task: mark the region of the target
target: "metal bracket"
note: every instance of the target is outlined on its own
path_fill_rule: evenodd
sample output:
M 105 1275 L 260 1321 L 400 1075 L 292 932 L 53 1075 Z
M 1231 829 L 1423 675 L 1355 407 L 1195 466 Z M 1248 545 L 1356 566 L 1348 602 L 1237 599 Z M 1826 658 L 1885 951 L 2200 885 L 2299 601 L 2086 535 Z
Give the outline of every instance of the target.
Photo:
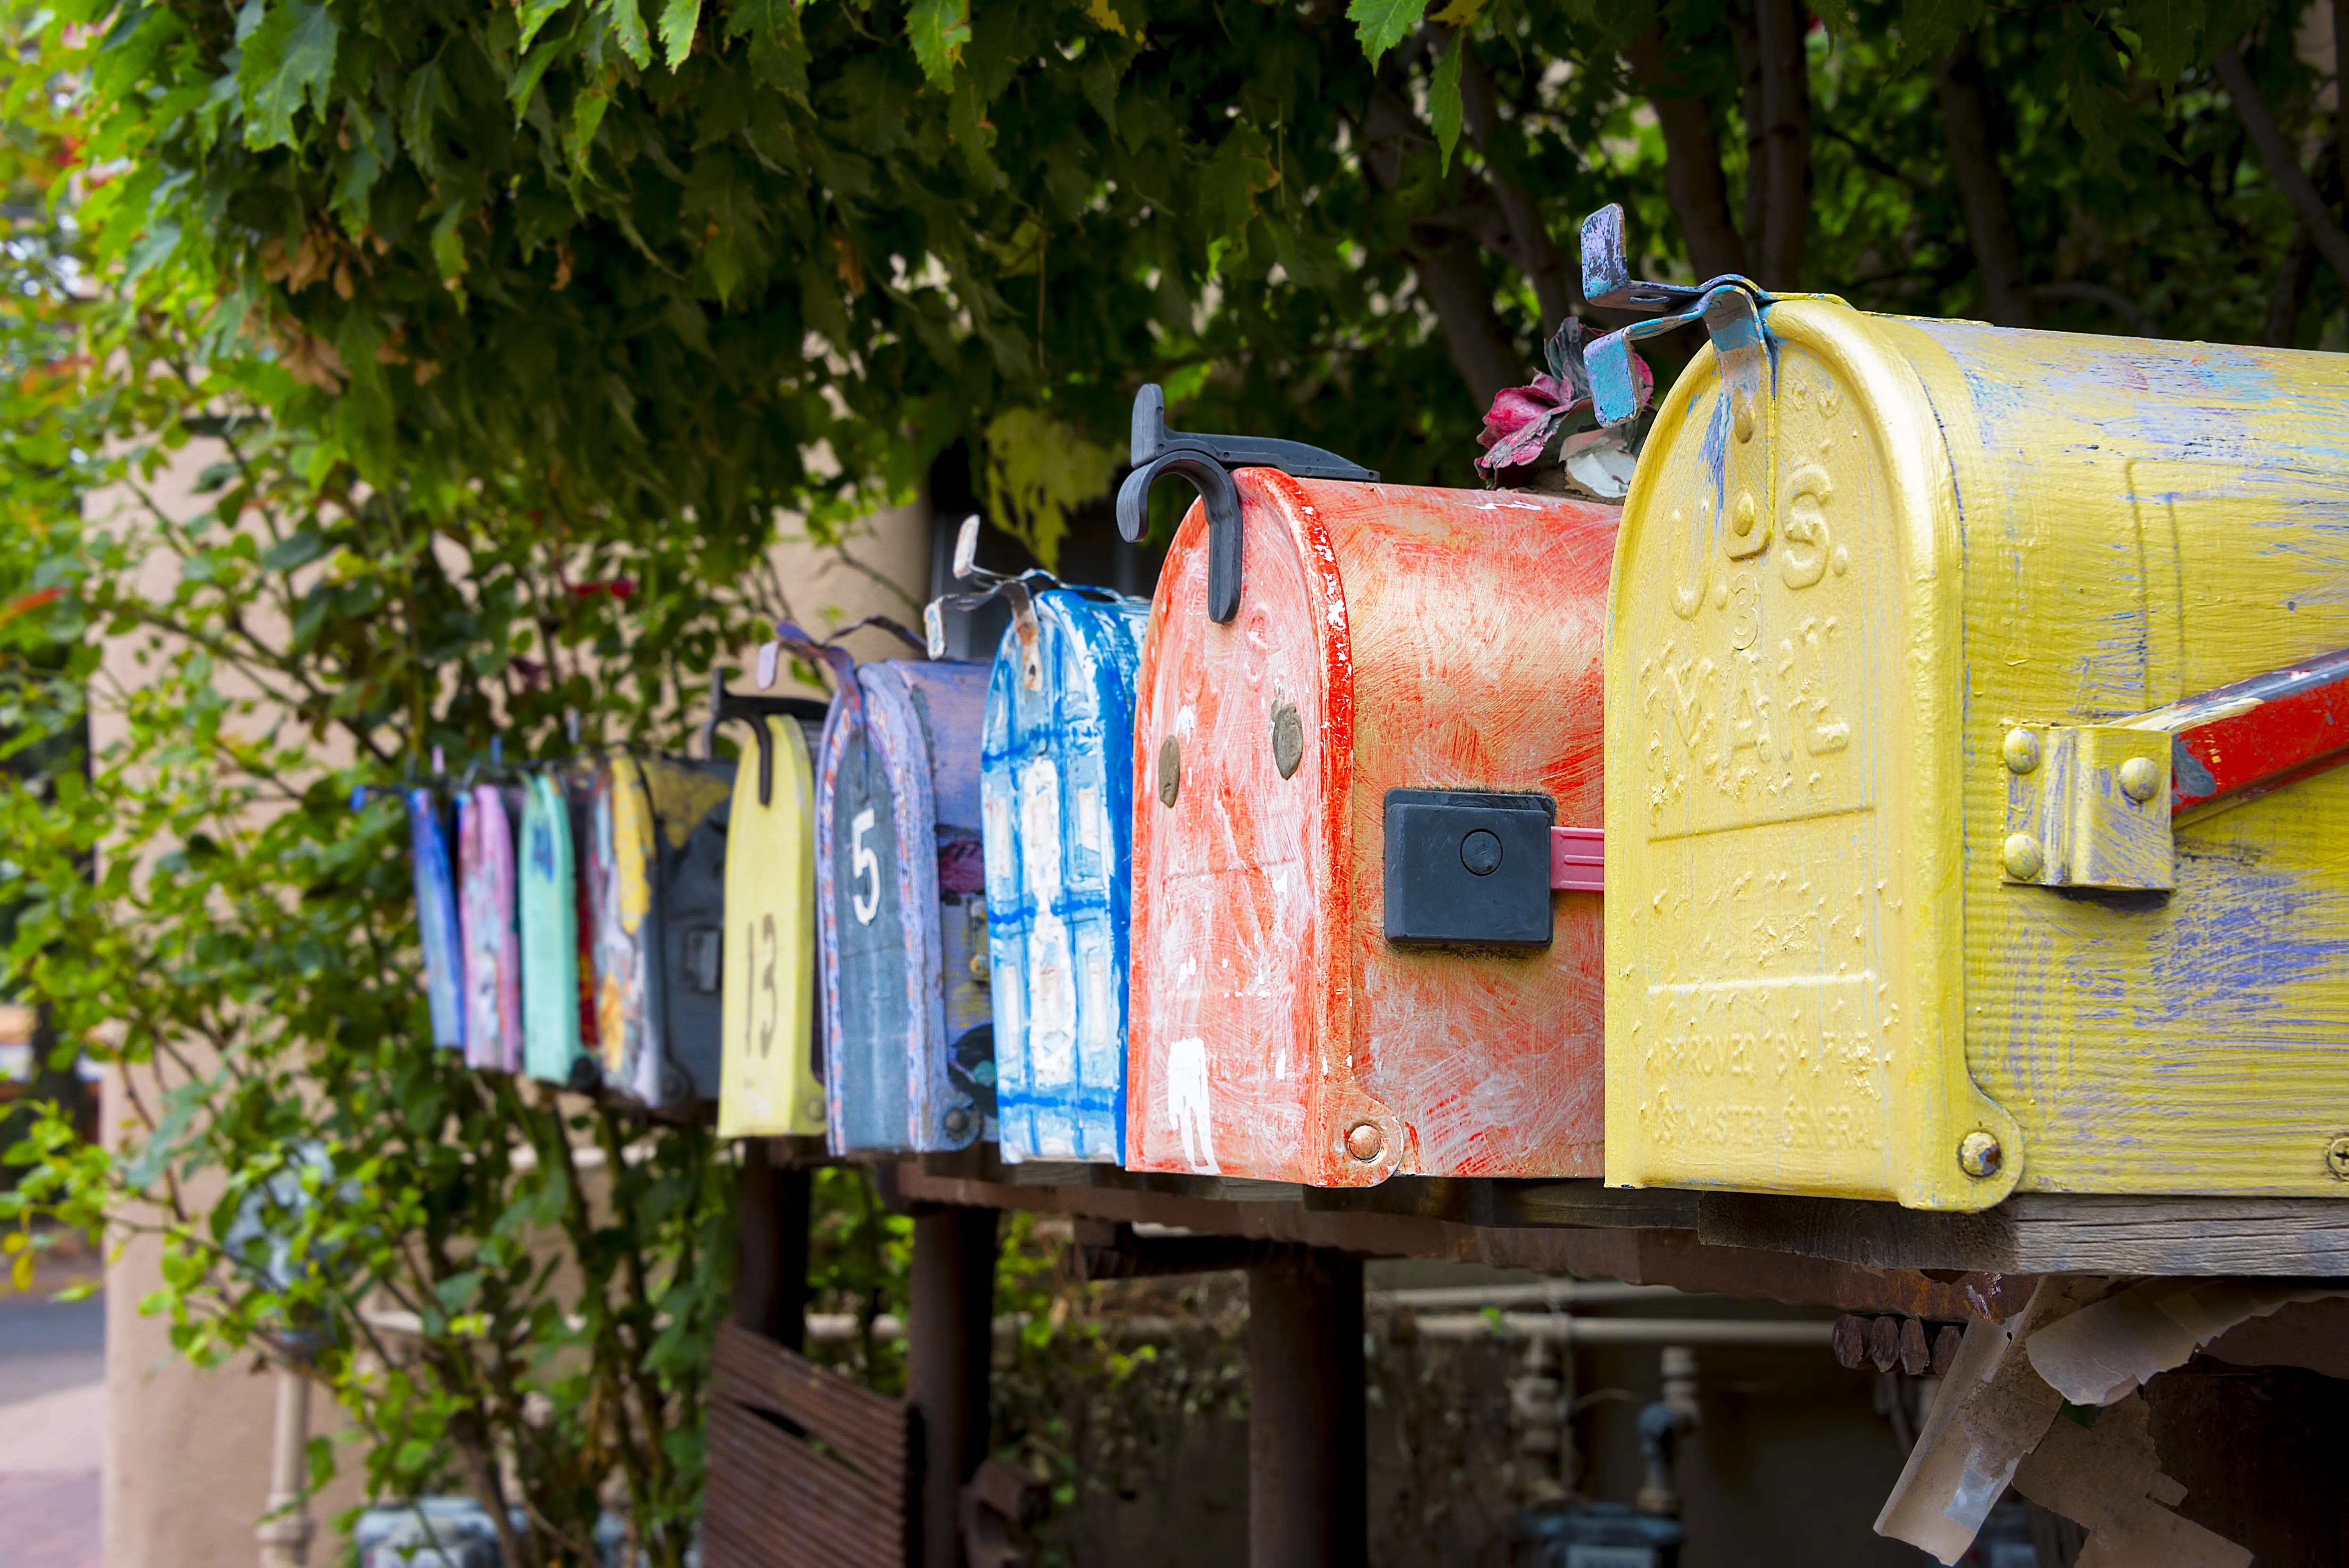
M 2173 831 L 2176 827 L 2349 762 L 2349 649 L 2251 677 L 2115 724 L 2096 726 L 2016 726 L 2005 736 L 2001 757 L 2009 779 L 2002 856 L 2008 882 L 2038 885 L 2168 890 L 2176 888 Z
M 1619 426 L 1637 417 L 1644 407 L 1651 388 L 1642 385 L 1632 363 L 1631 344 L 1702 320 L 1725 361 L 1731 354 L 1751 349 L 1761 355 L 1759 387 L 1769 387 L 1766 343 L 1758 313 L 1776 297 L 1740 274 L 1723 274 L 1695 287 L 1631 279 L 1623 228 L 1623 210 L 1611 203 L 1585 220 L 1581 232 L 1583 293 L 1594 307 L 1640 312 L 1673 312 L 1652 320 L 1637 322 L 1595 339 L 1586 351 L 1596 416 L 1603 426 Z
M 2002 749 L 2008 782 L 2002 857 L 2007 881 L 2038 885 L 2165 890 L 2176 886 L 2167 762 L 2170 738 L 2159 731 L 2116 726 L 2018 726 L 2008 732 Z
M 1241 508 L 1228 471 L 1240 467 L 1269 467 L 1298 478 L 1373 481 L 1379 475 L 1324 449 L 1285 439 L 1201 434 L 1174 430 L 1166 424 L 1163 387 L 1146 383 L 1137 393 L 1132 417 L 1131 455 L 1133 469 L 1121 486 L 1115 507 L 1122 537 L 1139 544 L 1148 531 L 1148 491 L 1163 473 L 1187 480 L 1201 495 L 1210 527 L 1208 612 L 1212 621 L 1226 624 L 1237 617 L 1241 586 Z

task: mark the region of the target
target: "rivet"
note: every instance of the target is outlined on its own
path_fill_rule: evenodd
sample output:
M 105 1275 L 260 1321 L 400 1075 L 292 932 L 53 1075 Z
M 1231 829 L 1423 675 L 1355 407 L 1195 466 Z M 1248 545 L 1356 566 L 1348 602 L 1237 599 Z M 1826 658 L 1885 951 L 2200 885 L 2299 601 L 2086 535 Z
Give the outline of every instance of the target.
M 1176 738 L 1170 734 L 1163 740 L 1158 758 L 1158 797 L 1164 806 L 1171 809 L 1178 799 L 1180 777 L 1180 748 Z
M 2018 882 L 2033 882 L 2044 869 L 2044 855 L 2040 842 L 2029 833 L 2017 833 L 2008 836 L 2003 846 L 2003 862 L 2008 874 Z
M 1754 434 L 1757 422 L 1754 399 L 1749 393 L 1739 393 L 1734 406 L 1733 425 L 1736 438 L 1741 443 L 1750 441 Z
M 1752 493 L 1748 491 L 1740 493 L 1733 509 L 1732 521 L 1733 530 L 1740 538 L 1752 535 L 1758 515 L 1757 504 Z
M 2142 802 L 2151 800 L 2159 787 L 2161 780 L 2161 769 L 2153 759 L 2142 756 L 2124 760 L 2119 771 L 2119 780 L 2123 792 L 2131 799 Z
M 970 1123 L 969 1112 L 966 1109 L 958 1107 L 947 1111 L 943 1119 L 945 1130 L 951 1136 L 959 1138 L 968 1130 Z
M 1271 714 L 1271 743 L 1277 768 L 1284 779 L 1294 776 L 1301 762 L 1304 741 L 1303 727 L 1300 714 L 1292 703 L 1282 701 L 1274 705 Z
M 1839 576 L 1847 574 L 1850 565 L 1850 552 L 1847 546 L 1839 544 L 1834 548 L 1831 556 L 1831 566 L 1834 573 Z
M 2326 1150 L 2326 1164 L 2335 1178 L 2349 1180 L 2349 1135 L 2339 1135 L 2331 1140 Z
M 1976 1130 L 1964 1135 L 1959 1145 L 1958 1158 L 1961 1167 L 1970 1177 L 1986 1179 L 1997 1174 L 2002 1161 L 2002 1150 L 1996 1138 L 1986 1130 Z
M 1366 1163 L 1377 1160 L 1382 1149 L 1382 1134 L 1375 1123 L 1365 1121 L 1355 1124 L 1346 1134 L 1345 1141 L 1348 1151 L 1356 1161 Z
M 2007 733 L 2002 743 L 2002 756 L 2009 769 L 2017 774 L 2028 774 L 2037 767 L 2041 758 L 2041 742 L 2035 731 L 2016 727 Z

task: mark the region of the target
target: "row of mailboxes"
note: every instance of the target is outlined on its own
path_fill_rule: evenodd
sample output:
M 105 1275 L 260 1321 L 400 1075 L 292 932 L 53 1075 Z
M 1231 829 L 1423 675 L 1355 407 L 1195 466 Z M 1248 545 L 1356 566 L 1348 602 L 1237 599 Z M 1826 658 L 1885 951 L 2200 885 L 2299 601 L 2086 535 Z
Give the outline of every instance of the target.
M 1171 474 L 1197 487 L 1149 606 L 1042 580 L 969 577 L 1016 612 L 992 666 L 926 658 L 864 664 L 792 634 L 836 678 L 819 739 L 780 719 L 761 742 L 756 834 L 738 775 L 726 873 L 723 1127 L 734 1132 L 824 1132 L 841 1153 L 1001 1145 L 1004 1155 L 1350 1186 L 1411 1175 L 1559 1176 L 1985 1207 L 2013 1191 L 2334 1193 L 2349 1172 L 2349 365 L 2333 356 L 2092 338 L 1871 316 L 1824 296 L 1776 298 L 1736 278 L 1690 290 L 1631 282 L 1608 219 L 1586 232 L 1586 294 L 1605 305 L 1664 314 L 1594 344 L 1588 371 L 1603 418 L 1642 413 L 1632 339 L 1687 321 L 1712 339 L 1659 405 L 1623 506 L 1538 494 L 1398 488 L 1314 448 L 1172 432 L 1146 390 L 1120 520 L 1135 533 L 1152 482 Z M 471 925 L 427 912 L 426 942 L 474 953 Z M 603 892 L 597 892 L 595 971 L 610 1013 Z M 605 1075 L 644 1083 L 598 1029 Z M 652 820 L 598 785 L 593 811 Z M 499 1000 L 466 984 L 463 1026 Z M 417 828 L 419 899 L 437 846 Z
M 580 1088 L 606 1088 L 657 1109 L 677 1109 L 718 1096 L 723 883 L 732 763 L 615 756 L 591 766 L 517 770 L 512 782 L 464 784 L 448 798 L 422 786 L 405 790 L 431 1035 L 437 1047 L 461 1050 L 468 1065 Z

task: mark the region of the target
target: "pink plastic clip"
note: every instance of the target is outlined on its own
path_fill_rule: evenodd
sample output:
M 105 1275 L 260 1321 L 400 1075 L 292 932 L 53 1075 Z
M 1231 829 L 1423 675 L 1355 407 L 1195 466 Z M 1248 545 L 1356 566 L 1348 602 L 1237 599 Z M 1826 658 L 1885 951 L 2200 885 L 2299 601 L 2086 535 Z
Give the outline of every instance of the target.
M 1552 827 L 1551 833 L 1551 885 L 1553 890 L 1604 892 L 1604 830 L 1589 828 Z

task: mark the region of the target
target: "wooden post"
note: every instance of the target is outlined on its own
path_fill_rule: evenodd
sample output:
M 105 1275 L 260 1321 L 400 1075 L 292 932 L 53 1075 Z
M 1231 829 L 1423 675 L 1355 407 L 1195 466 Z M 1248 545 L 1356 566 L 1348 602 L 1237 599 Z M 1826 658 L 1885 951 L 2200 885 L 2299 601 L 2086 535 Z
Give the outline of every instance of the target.
M 989 1367 L 998 1212 L 990 1209 L 940 1207 L 916 1211 L 915 1217 L 908 1334 L 908 1390 L 918 1421 L 919 1476 L 917 1563 L 923 1568 L 962 1568 L 965 1560 L 959 1525 L 960 1491 L 986 1457 L 988 1439 Z
M 1251 1568 L 1361 1568 L 1367 1551 L 1362 1268 L 1358 1258 L 1314 1248 L 1288 1263 L 1249 1269 L 1250 1480 L 1249 1522 Z
M 804 1348 L 812 1173 L 805 1168 L 775 1164 L 765 1139 L 743 1140 L 737 1206 L 738 1259 L 732 1320 L 739 1326 L 795 1352 Z

